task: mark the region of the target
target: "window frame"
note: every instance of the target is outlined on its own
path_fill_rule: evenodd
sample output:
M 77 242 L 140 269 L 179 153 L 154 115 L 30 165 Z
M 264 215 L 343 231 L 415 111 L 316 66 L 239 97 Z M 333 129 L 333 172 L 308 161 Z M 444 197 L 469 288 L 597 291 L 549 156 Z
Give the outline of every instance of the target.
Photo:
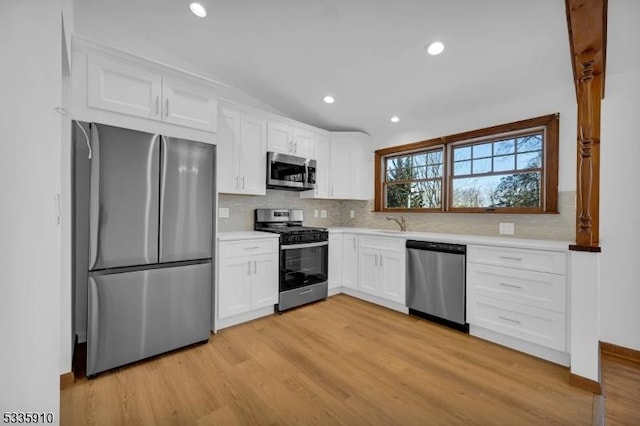
M 383 212 L 413 212 L 432 213 L 437 212 L 460 213 L 496 213 L 519 214 L 558 214 L 559 131 L 559 113 L 547 115 L 519 121 L 412 143 L 375 150 L 374 173 L 374 211 Z M 539 207 L 451 207 L 453 184 L 452 157 L 453 147 L 481 142 L 497 141 L 505 137 L 519 136 L 543 130 L 543 136 L 541 182 L 540 194 L 541 198 Z M 436 148 L 439 144 L 443 146 L 442 208 L 389 208 L 385 206 L 385 187 L 386 173 L 385 158 L 398 156 Z

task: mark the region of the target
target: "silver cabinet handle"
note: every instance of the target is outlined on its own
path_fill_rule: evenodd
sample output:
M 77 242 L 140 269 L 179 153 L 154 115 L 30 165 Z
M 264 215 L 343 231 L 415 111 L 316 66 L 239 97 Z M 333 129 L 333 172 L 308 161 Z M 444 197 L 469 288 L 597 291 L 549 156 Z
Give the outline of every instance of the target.
M 521 321 L 506 317 L 503 316 L 499 316 L 500 319 L 510 322 L 518 324 L 521 324 Z
M 353 248 L 355 251 L 356 247 L 356 240 L 354 237 L 352 241 Z
M 239 177 L 237 176 L 235 176 L 235 185 L 236 189 L 239 189 Z
M 380 266 L 383 267 L 383 257 L 384 256 L 380 255 Z
M 155 114 L 153 115 L 158 116 L 159 114 L 159 95 L 156 95 L 155 102 Z
M 498 258 L 506 260 L 522 261 L 523 259 L 519 257 L 501 256 Z
M 251 260 L 249 260 L 248 263 L 248 275 L 251 275 Z
M 500 281 L 499 285 L 502 286 L 506 287 L 515 288 L 521 289 L 523 287 L 519 285 L 512 284 L 501 282 Z
M 259 248 L 259 246 L 253 246 L 249 247 L 246 247 L 246 250 L 254 250 Z
M 254 260 L 254 275 L 258 274 L 257 273 L 257 261 Z
M 294 146 L 293 152 L 296 153 L 297 153 L 297 141 L 296 143 L 295 141 Z
M 243 176 L 242 179 L 242 188 L 244 191 L 245 187 L 245 176 Z
M 303 291 L 299 293 L 299 295 L 303 295 L 312 293 L 313 291 L 313 289 L 310 289 Z
M 165 111 L 165 117 L 168 117 L 169 115 L 169 98 L 166 98 L 165 105 L 166 106 Z

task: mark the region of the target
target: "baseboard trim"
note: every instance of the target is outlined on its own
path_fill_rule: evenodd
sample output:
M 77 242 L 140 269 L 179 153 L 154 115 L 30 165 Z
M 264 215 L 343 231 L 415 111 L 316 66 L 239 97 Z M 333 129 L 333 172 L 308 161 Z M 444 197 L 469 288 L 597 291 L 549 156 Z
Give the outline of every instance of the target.
M 61 374 L 60 377 L 60 389 L 63 389 L 71 385 L 75 382 L 75 376 L 73 372 L 67 372 L 69 373 Z
M 571 385 L 591 392 L 598 395 L 602 395 L 602 389 L 601 384 L 597 382 L 590 379 L 585 378 L 581 376 L 570 373 L 569 382 Z
M 608 355 L 612 355 L 617 357 L 640 363 L 640 351 L 624 347 L 609 343 L 604 342 L 600 342 L 600 348 L 601 352 Z

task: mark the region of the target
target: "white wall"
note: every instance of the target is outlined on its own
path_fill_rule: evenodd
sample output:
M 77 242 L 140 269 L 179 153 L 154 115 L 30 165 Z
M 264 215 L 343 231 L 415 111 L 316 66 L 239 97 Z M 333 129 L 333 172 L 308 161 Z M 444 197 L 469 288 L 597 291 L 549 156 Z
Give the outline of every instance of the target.
M 3 57 L 0 72 L 0 182 L 1 191 L 0 226 L 0 362 L 0 412 L 11 411 L 52 412 L 59 423 L 60 285 L 60 227 L 57 222 L 55 198 L 60 192 L 60 117 L 53 109 L 60 104 L 61 88 L 61 29 L 60 0 L 3 1 L 0 5 L 0 51 Z
M 625 73 L 608 76 L 606 82 L 606 96 L 602 106 L 601 149 L 601 197 L 600 212 L 601 260 L 600 293 L 600 340 L 640 351 L 640 283 L 637 266 L 640 259 L 640 215 L 640 164 L 640 69 Z

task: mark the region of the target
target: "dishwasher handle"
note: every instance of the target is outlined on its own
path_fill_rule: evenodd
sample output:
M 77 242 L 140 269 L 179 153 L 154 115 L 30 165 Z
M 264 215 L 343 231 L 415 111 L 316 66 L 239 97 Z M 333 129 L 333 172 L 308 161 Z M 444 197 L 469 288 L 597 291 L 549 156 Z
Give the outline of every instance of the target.
M 447 253 L 463 255 L 467 254 L 466 253 L 466 245 L 455 244 L 434 242 L 429 241 L 407 240 L 406 243 L 406 249 L 413 249 L 431 251 Z

